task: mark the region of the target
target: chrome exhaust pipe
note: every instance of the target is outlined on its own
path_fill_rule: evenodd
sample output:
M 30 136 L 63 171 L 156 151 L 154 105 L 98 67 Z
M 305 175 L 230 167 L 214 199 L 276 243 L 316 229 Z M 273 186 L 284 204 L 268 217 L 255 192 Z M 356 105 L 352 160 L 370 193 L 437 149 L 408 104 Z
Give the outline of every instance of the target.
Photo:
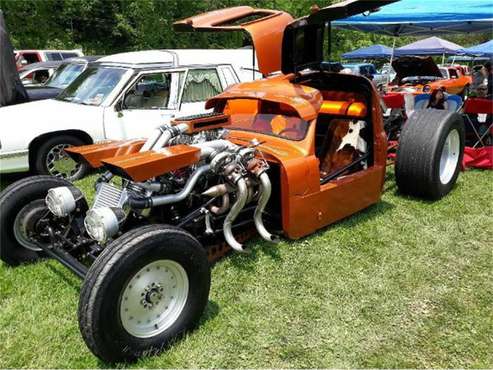
M 248 191 L 246 182 L 244 178 L 240 178 L 237 182 L 237 198 L 235 202 L 232 206 L 230 211 L 227 215 L 224 221 L 223 226 L 223 231 L 225 239 L 229 246 L 235 250 L 242 253 L 246 253 L 247 252 L 239 242 L 234 238 L 232 231 L 232 224 L 239 214 L 244 207 L 246 203 L 248 195 Z
M 168 128 L 168 126 L 162 125 L 153 130 L 153 131 L 142 147 L 141 146 L 140 152 L 142 152 L 149 151 L 154 146 L 156 142 L 163 134 Z
M 266 172 L 263 172 L 259 177 L 260 182 L 259 189 L 259 197 L 258 204 L 254 212 L 254 222 L 257 230 L 261 237 L 265 240 L 270 242 L 279 243 L 280 240 L 278 236 L 270 233 L 266 229 L 262 219 L 262 214 L 266 206 L 271 195 L 272 188 L 270 180 Z
M 222 196 L 222 202 L 220 206 L 212 205 L 209 210 L 210 210 L 210 212 L 216 215 L 220 215 L 224 213 L 229 209 L 230 205 L 230 200 L 229 195 L 230 194 L 226 193 Z
M 160 137 L 153 144 L 150 149 L 156 151 L 166 146 L 171 138 L 175 137 L 186 132 L 189 128 L 188 124 L 183 123 L 167 127 Z

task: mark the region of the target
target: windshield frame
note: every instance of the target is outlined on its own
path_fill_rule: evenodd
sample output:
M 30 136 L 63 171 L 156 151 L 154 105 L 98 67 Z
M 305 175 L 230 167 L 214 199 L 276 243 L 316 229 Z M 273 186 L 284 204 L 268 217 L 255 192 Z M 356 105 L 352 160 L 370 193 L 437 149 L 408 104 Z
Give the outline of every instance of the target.
M 110 65 L 96 64 L 88 64 L 84 71 L 55 98 L 59 101 L 63 102 L 96 107 L 106 107 L 111 106 L 115 99 L 126 85 L 128 81 L 133 74 L 133 70 L 127 67 Z M 119 81 L 115 85 L 111 91 L 107 94 L 99 104 L 86 104 L 69 100 L 63 99 L 62 97 L 65 91 L 69 87 L 74 83 L 85 73 L 91 69 L 107 69 L 120 70 L 124 71 L 121 75 Z

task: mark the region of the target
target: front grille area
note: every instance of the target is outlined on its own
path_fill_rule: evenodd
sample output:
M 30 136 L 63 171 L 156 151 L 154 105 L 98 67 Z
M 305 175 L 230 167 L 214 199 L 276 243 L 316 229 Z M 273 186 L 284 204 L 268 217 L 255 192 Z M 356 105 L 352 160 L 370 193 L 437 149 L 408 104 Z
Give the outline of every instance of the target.
M 92 208 L 109 207 L 122 207 L 127 197 L 127 192 L 107 183 L 101 183 L 97 192 L 94 203 Z

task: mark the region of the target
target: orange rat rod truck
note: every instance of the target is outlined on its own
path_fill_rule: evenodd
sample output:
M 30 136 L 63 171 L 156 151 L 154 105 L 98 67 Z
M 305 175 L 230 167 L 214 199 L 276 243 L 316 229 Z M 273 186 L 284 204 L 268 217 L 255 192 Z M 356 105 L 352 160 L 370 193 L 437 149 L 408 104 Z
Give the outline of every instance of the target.
M 280 69 L 282 73 L 257 81 L 235 85 L 207 102 L 208 114 L 179 118 L 170 125 L 160 127 L 146 140 L 102 143 L 68 149 L 73 157 L 103 170 L 97 182 L 94 202 L 90 205 L 77 187 L 62 179 L 42 176 L 23 179 L 6 188 L 0 196 L 1 259 L 10 266 L 48 256 L 58 260 L 83 279 L 78 313 L 80 330 L 87 345 L 96 356 L 107 362 L 132 360 L 144 354 L 158 352 L 197 323 L 207 303 L 210 285 L 210 263 L 230 250 L 246 253 L 244 241 L 255 234 L 270 242 L 277 242 L 280 237 L 295 239 L 302 237 L 378 202 L 381 196 L 386 168 L 387 145 L 378 93 L 365 77 L 335 73 L 322 64 L 326 23 L 337 18 L 369 10 L 388 2 L 352 0 L 314 11 L 311 15 L 294 21 L 286 13 L 242 7 L 220 10 L 177 22 L 176 27 L 182 30 L 246 29 L 252 35 L 262 72 L 266 75 Z M 401 134 L 395 171 L 398 186 L 402 193 L 434 199 L 444 196 L 451 190 L 458 176 L 464 141 L 463 123 L 459 115 L 443 111 L 425 110 L 412 115 Z

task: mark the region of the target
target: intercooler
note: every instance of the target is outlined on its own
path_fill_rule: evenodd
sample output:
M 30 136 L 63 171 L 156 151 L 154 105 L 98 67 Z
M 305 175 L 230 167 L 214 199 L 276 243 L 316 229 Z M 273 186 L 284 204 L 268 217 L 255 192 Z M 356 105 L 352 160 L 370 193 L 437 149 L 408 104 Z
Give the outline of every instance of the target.
M 107 183 L 102 182 L 99 186 L 92 209 L 104 207 L 115 207 L 122 208 L 125 202 L 128 198 L 128 193 L 126 189 L 121 189 L 117 187 Z

